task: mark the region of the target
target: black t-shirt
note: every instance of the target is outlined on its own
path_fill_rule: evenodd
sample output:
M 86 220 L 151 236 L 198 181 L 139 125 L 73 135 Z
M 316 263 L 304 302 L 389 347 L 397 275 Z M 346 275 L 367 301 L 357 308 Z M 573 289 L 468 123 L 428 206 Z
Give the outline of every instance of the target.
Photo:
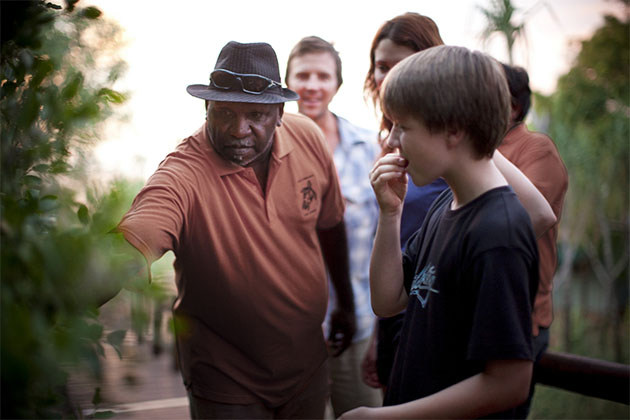
M 538 251 L 530 219 L 510 186 L 490 190 L 457 210 L 449 210 L 453 198 L 451 190 L 447 190 L 436 199 L 422 227 L 409 241 L 403 256 L 404 280 L 409 299 L 399 346 L 385 400 L 385 405 L 400 404 L 433 394 L 482 371 L 487 360 L 512 359 L 532 360 L 531 309 L 538 284 Z

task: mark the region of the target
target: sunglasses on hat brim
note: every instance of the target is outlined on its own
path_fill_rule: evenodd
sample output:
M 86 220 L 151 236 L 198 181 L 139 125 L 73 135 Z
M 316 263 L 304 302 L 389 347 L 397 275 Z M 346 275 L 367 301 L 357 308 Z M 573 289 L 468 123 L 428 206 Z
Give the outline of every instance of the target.
M 246 93 L 257 95 L 263 94 L 266 90 L 275 86 L 281 87 L 280 83 L 261 75 L 253 74 L 242 74 L 223 69 L 217 69 L 212 72 L 210 76 L 210 82 L 215 88 L 225 90 L 239 89 Z

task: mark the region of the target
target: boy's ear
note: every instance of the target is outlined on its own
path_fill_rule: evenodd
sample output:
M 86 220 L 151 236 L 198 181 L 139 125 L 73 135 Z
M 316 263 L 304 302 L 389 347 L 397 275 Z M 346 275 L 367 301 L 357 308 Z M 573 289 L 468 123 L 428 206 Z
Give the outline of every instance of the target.
M 447 148 L 451 149 L 455 148 L 461 143 L 465 136 L 465 134 L 463 130 L 455 128 L 448 128 L 446 131 L 446 138 Z

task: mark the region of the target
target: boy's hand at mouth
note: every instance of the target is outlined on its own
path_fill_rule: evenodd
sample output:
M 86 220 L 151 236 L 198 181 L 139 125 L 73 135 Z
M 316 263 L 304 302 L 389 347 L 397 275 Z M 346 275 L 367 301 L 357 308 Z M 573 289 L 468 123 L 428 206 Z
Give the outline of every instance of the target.
M 386 214 L 390 213 L 395 214 L 402 211 L 402 206 L 407 189 L 407 181 L 406 169 L 408 165 L 408 161 L 398 153 L 389 153 L 377 161 L 370 173 L 370 181 L 378 202 L 381 212 Z

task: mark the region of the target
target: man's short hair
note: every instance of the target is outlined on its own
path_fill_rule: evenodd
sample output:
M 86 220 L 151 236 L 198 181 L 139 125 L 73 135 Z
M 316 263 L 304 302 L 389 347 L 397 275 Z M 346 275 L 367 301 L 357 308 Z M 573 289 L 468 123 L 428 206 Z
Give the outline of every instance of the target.
M 518 113 L 515 117 L 515 122 L 522 122 L 525 118 L 531 106 L 531 90 L 529 84 L 529 77 L 527 72 L 524 68 L 516 66 L 511 66 L 502 62 L 502 65 L 506 78 L 511 96 L 511 102 L 513 107 L 518 109 Z
M 505 134 L 508 126 L 510 114 L 510 96 L 506 80 L 500 64 L 488 55 L 462 47 L 452 46 L 436 46 L 411 55 L 396 65 L 388 74 L 381 90 L 381 101 L 385 115 L 389 118 L 399 116 L 413 117 L 424 123 L 431 132 L 438 132 L 450 129 L 462 130 L 466 133 L 479 157 L 491 156 Z
M 337 50 L 335 49 L 333 44 L 317 36 L 307 36 L 309 37 L 302 38 L 293 48 L 289 56 L 287 63 L 287 67 L 285 77 L 285 81 L 288 80 L 290 72 L 291 60 L 296 57 L 300 57 L 307 54 L 321 53 L 325 52 L 329 53 L 333 57 L 336 66 L 337 88 L 339 88 L 343 82 L 342 75 L 342 66 L 341 59 Z

